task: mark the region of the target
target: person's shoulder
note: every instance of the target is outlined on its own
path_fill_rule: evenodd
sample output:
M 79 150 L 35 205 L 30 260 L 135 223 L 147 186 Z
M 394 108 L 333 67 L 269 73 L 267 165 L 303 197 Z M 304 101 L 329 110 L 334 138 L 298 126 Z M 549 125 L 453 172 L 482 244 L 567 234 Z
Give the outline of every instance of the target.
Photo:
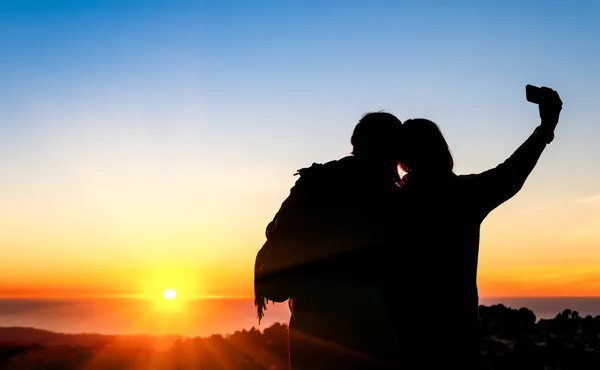
M 303 178 L 309 177 L 318 174 L 323 170 L 324 164 L 320 163 L 313 163 L 311 166 L 298 169 L 294 175 Z
M 480 177 L 479 174 L 463 174 L 459 175 L 455 175 L 454 182 L 455 183 L 460 186 L 467 186 L 477 181 L 478 178 Z
M 477 177 L 479 175 L 474 173 L 473 173 L 471 174 L 467 174 L 455 175 L 456 180 L 461 181 L 468 181 Z
M 355 169 L 357 162 L 355 156 L 347 156 L 340 159 L 330 161 L 323 164 L 323 169 L 333 172 L 339 171 L 343 172 L 344 171 L 351 171 Z
M 348 156 L 337 160 L 333 160 L 325 163 L 313 163 L 311 166 L 300 169 L 294 174 L 302 178 L 306 178 L 329 177 L 339 175 L 345 173 L 350 172 L 356 167 L 355 162 L 352 156 Z
M 456 194 L 460 195 L 460 199 L 469 199 L 478 194 L 478 191 L 481 177 L 480 174 L 463 174 L 459 175 L 456 175 L 453 184 L 452 189 Z
M 340 184 L 345 184 L 351 178 L 355 165 L 352 157 L 346 157 L 341 159 L 331 161 L 324 163 L 314 163 L 310 166 L 298 170 L 295 174 L 298 178 L 294 186 L 295 190 L 302 193 L 311 192 L 327 193 L 340 188 Z

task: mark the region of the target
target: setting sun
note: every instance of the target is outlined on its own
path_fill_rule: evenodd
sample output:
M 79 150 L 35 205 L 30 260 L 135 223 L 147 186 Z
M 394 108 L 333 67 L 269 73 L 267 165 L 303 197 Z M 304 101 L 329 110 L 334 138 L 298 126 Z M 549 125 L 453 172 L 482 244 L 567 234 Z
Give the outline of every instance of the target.
M 177 295 L 176 291 L 172 289 L 168 289 L 163 292 L 163 297 L 170 300 L 174 299 Z

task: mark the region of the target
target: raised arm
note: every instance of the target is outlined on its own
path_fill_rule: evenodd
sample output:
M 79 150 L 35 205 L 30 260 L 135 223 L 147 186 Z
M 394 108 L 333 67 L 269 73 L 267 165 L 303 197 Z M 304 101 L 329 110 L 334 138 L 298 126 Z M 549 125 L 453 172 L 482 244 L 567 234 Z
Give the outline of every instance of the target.
M 471 197 L 472 204 L 481 220 L 491 211 L 518 193 L 533 170 L 545 148 L 554 138 L 554 130 L 558 121 L 560 112 L 562 108 L 562 102 L 556 92 L 547 88 L 542 88 L 543 99 L 539 105 L 541 123 L 527 140 L 503 163 L 494 168 L 479 174 L 464 176 L 467 184 L 467 196 Z

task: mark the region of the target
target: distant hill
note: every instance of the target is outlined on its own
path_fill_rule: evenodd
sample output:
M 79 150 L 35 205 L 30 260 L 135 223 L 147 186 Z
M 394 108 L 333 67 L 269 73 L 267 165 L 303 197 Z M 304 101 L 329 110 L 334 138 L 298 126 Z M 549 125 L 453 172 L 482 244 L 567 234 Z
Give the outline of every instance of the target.
M 55 333 L 50 331 L 32 328 L 22 327 L 0 327 L 0 343 L 17 343 L 28 344 L 37 343 L 42 344 L 65 337 L 65 334 Z
M 116 336 L 93 334 L 65 334 L 31 328 L 17 327 L 0 327 L 0 370 L 70 369 L 100 370 L 119 369 L 137 370 L 160 369 L 252 370 L 284 370 L 288 367 L 287 334 L 287 325 L 275 324 L 261 331 L 254 329 L 237 331 L 231 335 L 224 336 L 216 334 L 206 338 L 190 338 L 178 336 Z M 480 314 L 482 341 L 481 359 L 485 370 L 513 370 L 517 369 L 538 370 L 600 370 L 600 316 L 581 317 L 576 311 L 565 310 L 550 320 L 537 320 L 533 312 L 526 308 L 512 309 L 499 304 L 490 307 L 480 306 Z M 444 340 L 432 332 L 431 350 L 434 355 L 436 346 L 444 346 Z
M 110 344 L 113 346 L 117 345 L 131 347 L 169 347 L 179 339 L 184 338 L 180 336 L 123 335 L 80 334 L 72 334 L 58 333 L 46 330 L 26 327 L 0 327 L 0 345 L 12 344 L 15 345 L 32 345 L 32 344 L 60 346 L 102 347 Z

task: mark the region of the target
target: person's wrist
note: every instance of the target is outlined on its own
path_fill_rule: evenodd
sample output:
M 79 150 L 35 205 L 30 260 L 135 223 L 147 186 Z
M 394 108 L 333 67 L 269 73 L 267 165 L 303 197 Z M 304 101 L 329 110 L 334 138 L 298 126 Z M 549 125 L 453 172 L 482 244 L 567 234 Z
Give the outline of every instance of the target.
M 536 134 L 540 136 L 545 142 L 546 144 L 550 144 L 553 141 L 554 137 L 554 130 L 551 126 L 547 125 L 542 124 L 536 128 L 535 133 Z
M 549 118 L 545 118 L 547 119 L 542 118 L 540 122 L 540 126 L 546 127 L 552 129 L 550 130 L 554 130 L 556 127 L 558 123 L 558 121 L 557 119 Z

